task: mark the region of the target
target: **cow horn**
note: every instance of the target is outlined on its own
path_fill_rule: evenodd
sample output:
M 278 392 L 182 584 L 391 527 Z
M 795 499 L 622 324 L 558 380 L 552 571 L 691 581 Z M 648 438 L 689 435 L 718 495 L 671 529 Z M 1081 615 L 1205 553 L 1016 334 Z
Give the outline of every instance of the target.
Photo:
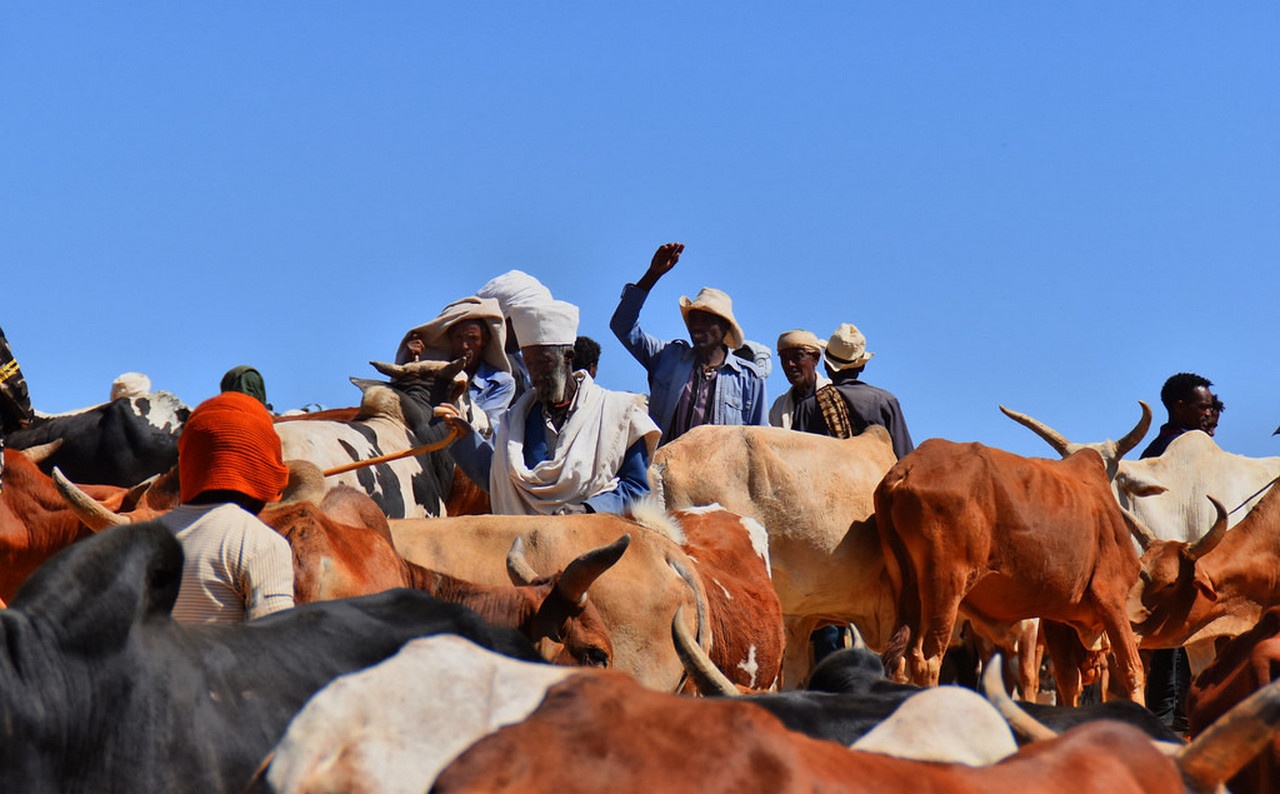
M 66 478 L 56 466 L 51 474 L 55 485 L 74 513 L 93 531 L 99 531 L 112 526 L 129 523 L 128 519 L 111 511 L 93 499 Z
M 1185 747 L 1177 759 L 1178 768 L 1194 790 L 1215 790 L 1233 776 L 1271 742 L 1280 719 L 1280 681 L 1274 681 L 1237 705 L 1217 720 Z
M 701 694 L 709 696 L 714 695 L 733 697 L 741 694 L 736 686 L 710 659 L 690 631 L 684 619 L 684 604 L 677 608 L 672 624 L 672 635 L 677 654 L 688 674 Z
M 1144 401 L 1138 400 L 1143 414 L 1135 427 L 1127 434 L 1116 442 L 1115 459 L 1119 459 L 1137 446 L 1149 429 L 1152 419 L 1152 411 L 1149 405 Z
M 380 373 L 394 379 L 408 376 L 410 372 L 409 368 L 404 365 L 385 362 L 370 361 L 370 364 Z
M 625 534 L 613 543 L 584 553 L 569 563 L 559 577 L 556 587 L 559 594 L 571 603 L 580 606 L 585 605 L 588 590 L 598 577 L 618 562 L 628 547 L 631 539 L 630 534 Z
M 523 537 L 517 536 L 513 542 L 507 556 L 507 569 L 509 577 L 513 583 L 518 586 L 528 585 L 540 577 L 528 562 L 525 556 Z
M 1210 530 L 1202 537 L 1190 544 L 1187 549 L 1187 556 L 1194 562 L 1215 549 L 1225 536 L 1227 528 L 1227 511 L 1221 502 L 1212 496 L 1208 496 L 1216 511 L 1216 518 Z
M 1140 546 L 1145 551 L 1158 539 L 1154 532 L 1131 511 L 1125 507 L 1120 507 L 1121 512 L 1128 527 L 1131 533 Z
M 39 464 L 49 459 L 64 443 L 64 439 L 59 438 L 43 444 L 36 445 L 19 450 L 29 458 L 34 463 Z
M 1061 434 L 1039 421 L 1023 413 L 1017 412 L 1000 405 L 999 409 L 1008 417 L 1031 430 L 1044 440 L 1064 458 L 1073 451 L 1073 445 Z
M 1003 662 L 1001 654 L 997 653 L 985 664 L 981 682 L 983 693 L 1001 714 L 1014 732 L 1025 739 L 1035 741 L 1055 738 L 1058 734 L 1037 720 L 1016 704 L 1005 690 L 1002 674 Z

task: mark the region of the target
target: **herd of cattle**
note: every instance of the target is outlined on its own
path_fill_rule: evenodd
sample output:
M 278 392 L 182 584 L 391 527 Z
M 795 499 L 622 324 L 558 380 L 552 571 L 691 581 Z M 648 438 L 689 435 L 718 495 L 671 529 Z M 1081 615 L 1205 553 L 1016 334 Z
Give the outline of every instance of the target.
M 1199 430 L 1184 434 L 1159 459 L 1122 460 L 1150 429 L 1150 408 L 1121 440 L 1075 444 L 1031 416 L 1004 411 L 1044 439 L 1060 458 L 1027 458 L 979 444 L 930 439 L 899 461 L 883 428 L 842 440 L 764 427 L 699 427 L 657 450 L 650 474 L 654 497 L 632 515 L 496 516 L 440 447 L 457 428 L 442 418 L 425 439 L 415 433 L 437 404 L 457 400 L 466 384 L 456 369 L 440 364 L 407 371 L 380 366 L 391 382 L 352 379 L 364 391 L 360 407 L 282 418 L 276 424 L 292 473 L 286 496 L 261 514 L 293 547 L 297 608 L 239 627 L 181 627 L 169 618 L 181 573 L 181 547 L 152 518 L 177 505 L 176 439 L 189 410 L 168 392 L 133 395 L 75 414 L 48 416 L 6 439 L 0 513 L 0 729 L 0 789 L 7 791 L 573 791 L 593 789 L 697 791 L 922 790 L 1165 791 L 1269 791 L 1280 785 L 1280 682 L 1280 537 L 1280 460 L 1227 454 Z M 1143 708 L 1143 650 L 1186 646 L 1195 670 L 1189 744 Z M 986 699 L 963 687 L 942 686 L 944 655 L 959 643 L 980 650 Z M 822 625 L 853 625 L 861 642 L 814 665 L 809 635 Z M 1038 704 L 1043 655 L 1050 660 L 1057 705 Z M 1111 696 L 1100 704 L 1079 706 L 1082 689 L 1097 679 Z

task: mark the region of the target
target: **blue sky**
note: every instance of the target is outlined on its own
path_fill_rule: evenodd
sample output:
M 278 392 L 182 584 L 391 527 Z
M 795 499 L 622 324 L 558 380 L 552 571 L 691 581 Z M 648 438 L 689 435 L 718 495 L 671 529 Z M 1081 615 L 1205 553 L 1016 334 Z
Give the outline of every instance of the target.
M 795 326 L 826 336 L 842 321 L 859 325 L 875 354 L 864 379 L 897 393 L 914 437 L 980 441 L 1025 454 L 1052 454 L 1042 442 L 998 413 L 999 403 L 1037 416 L 1078 441 L 1120 436 L 1136 422 L 1140 398 L 1155 407 L 1165 377 L 1184 369 L 1209 376 L 1228 406 L 1217 439 L 1229 451 L 1280 456 L 1276 339 L 1280 200 L 1280 13 L 1274 4 L 797 3 L 127 3 L 6 2 L 0 10 L 0 254 L 4 274 L 0 322 L 22 364 L 37 408 L 54 413 L 102 401 L 118 373 L 139 370 L 192 406 L 215 393 L 221 373 L 239 363 L 259 367 L 276 408 L 352 405 L 359 395 L 348 376 L 375 377 L 369 359 L 390 360 L 402 333 L 509 268 L 525 269 L 582 310 L 582 331 L 604 344 L 600 381 L 610 388 L 645 391 L 644 376 L 606 327 L 623 283 L 640 277 L 658 243 L 684 241 L 683 260 L 655 289 L 641 320 L 657 336 L 683 336 L 676 299 L 707 285 L 727 290 L 749 338 L 770 343 Z M 787 387 L 776 366 L 769 399 Z

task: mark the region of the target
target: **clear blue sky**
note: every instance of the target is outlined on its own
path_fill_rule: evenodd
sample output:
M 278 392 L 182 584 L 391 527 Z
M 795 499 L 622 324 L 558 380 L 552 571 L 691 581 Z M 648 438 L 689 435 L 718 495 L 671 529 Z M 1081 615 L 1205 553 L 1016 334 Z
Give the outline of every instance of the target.
M 359 395 L 348 376 L 377 377 L 367 361 L 391 358 L 404 331 L 508 268 L 525 269 L 582 310 L 582 331 L 603 342 L 602 384 L 644 392 L 644 376 L 606 327 L 623 283 L 640 276 L 657 244 L 678 239 L 688 246 L 679 266 L 658 285 L 642 318 L 652 334 L 683 336 L 676 300 L 708 284 L 729 291 L 748 337 L 769 343 L 794 326 L 826 335 L 845 320 L 862 327 L 875 354 L 864 379 L 898 394 L 914 437 L 976 440 L 1025 454 L 1052 455 L 1042 442 L 998 413 L 999 403 L 1039 416 L 1077 441 L 1115 437 L 1132 427 L 1140 398 L 1157 408 L 1162 380 L 1181 369 L 1210 376 L 1228 406 L 1217 439 L 1229 451 L 1280 456 L 1277 361 L 1280 218 L 1280 8 L 1273 3 L 535 3 L 135 2 L 115 4 L 19 1 L 0 6 L 0 322 L 22 363 L 36 407 L 50 413 L 101 402 L 116 374 L 139 370 L 192 406 L 215 393 L 222 372 L 241 362 L 259 367 L 276 408 L 352 405 Z M 776 366 L 769 399 L 787 386 Z

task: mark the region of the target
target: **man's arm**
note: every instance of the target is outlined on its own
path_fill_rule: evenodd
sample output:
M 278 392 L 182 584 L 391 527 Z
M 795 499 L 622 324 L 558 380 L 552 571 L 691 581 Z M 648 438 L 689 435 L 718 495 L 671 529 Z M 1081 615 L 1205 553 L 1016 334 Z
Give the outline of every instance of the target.
M 493 448 L 479 433 L 472 429 L 470 433 L 463 436 L 453 443 L 448 449 L 455 463 L 470 480 L 486 493 L 490 492 L 490 474 L 492 466 Z M 495 436 L 497 431 L 495 422 L 494 430 Z
M 766 388 L 764 379 L 760 377 L 752 377 L 748 379 L 750 399 L 746 415 L 744 417 L 744 424 L 751 425 L 768 425 L 768 415 L 766 405 Z
M 649 371 L 653 358 L 667 345 L 664 341 L 645 333 L 639 325 L 639 314 L 652 288 L 663 275 L 674 267 L 684 247 L 682 243 L 668 243 L 658 248 L 647 271 L 636 283 L 625 285 L 619 304 L 610 320 L 610 328 L 617 338 L 639 363 Z
M 254 540 L 244 569 L 241 573 L 246 621 L 253 620 L 294 606 L 294 576 L 292 551 L 287 541 L 268 525 L 261 524 L 261 531 Z
M 632 503 L 650 492 L 648 479 L 649 457 L 646 440 L 642 438 L 628 448 L 618 472 L 619 483 L 613 490 L 596 495 L 586 500 L 584 505 L 592 512 L 624 513 Z

